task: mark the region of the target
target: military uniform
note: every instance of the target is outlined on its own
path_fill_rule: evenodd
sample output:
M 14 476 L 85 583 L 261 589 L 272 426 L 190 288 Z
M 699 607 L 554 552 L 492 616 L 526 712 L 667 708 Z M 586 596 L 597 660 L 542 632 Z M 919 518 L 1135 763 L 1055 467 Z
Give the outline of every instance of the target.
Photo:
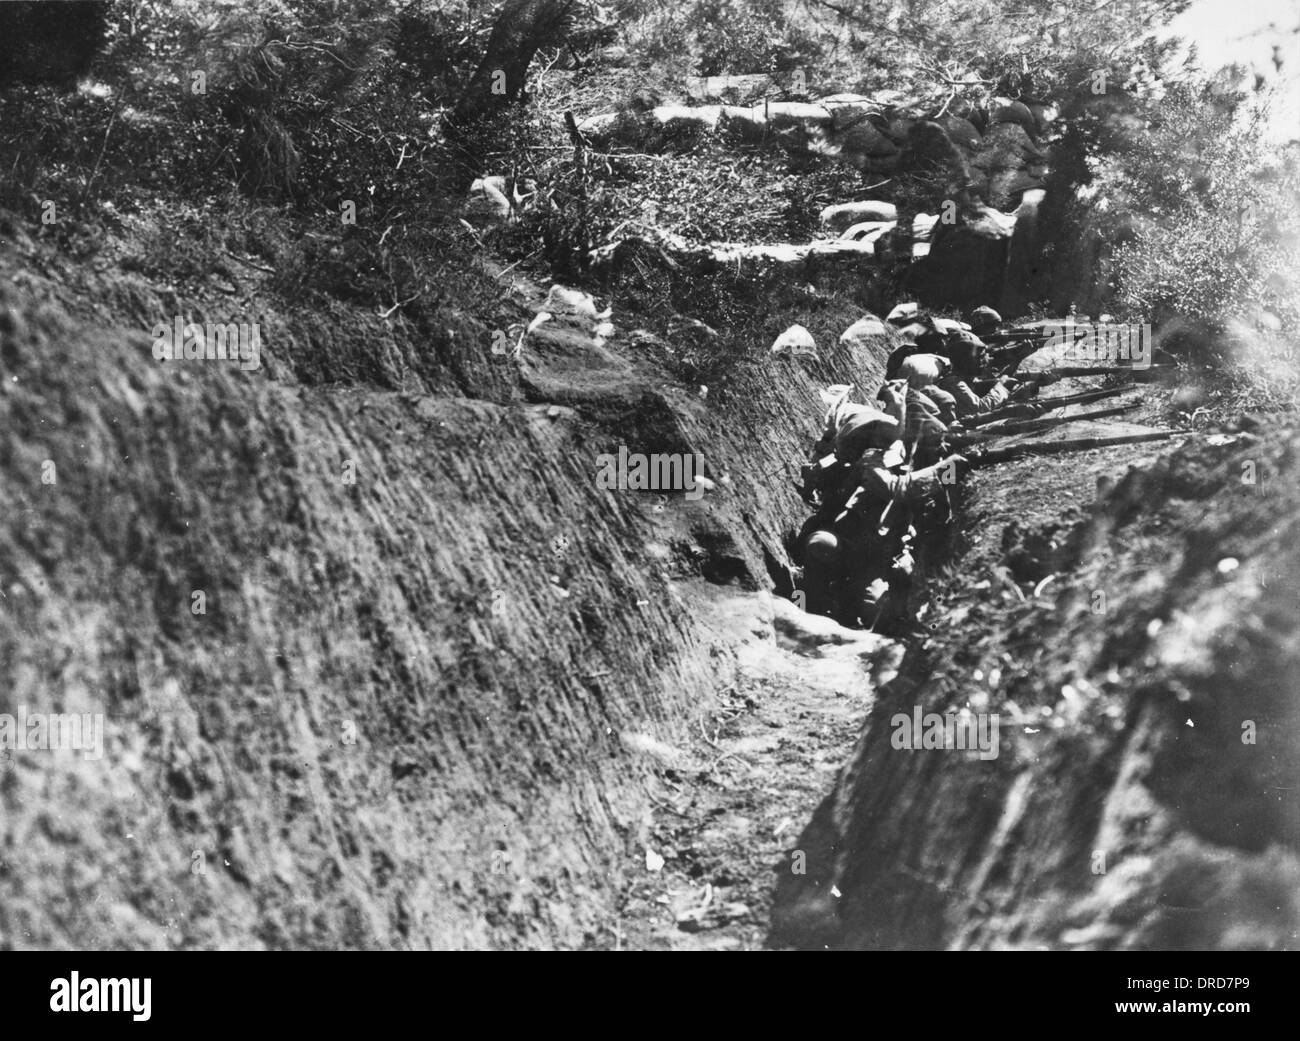
M 999 377 L 984 394 L 978 394 L 958 373 L 949 359 L 933 354 L 916 354 L 904 360 L 899 369 L 900 378 L 906 379 L 909 387 L 916 390 L 925 391 L 934 386 L 954 399 L 957 418 L 988 413 L 1004 405 L 1011 395 L 1012 377 Z
M 809 596 L 809 609 L 832 615 L 843 624 L 875 628 L 884 620 L 900 615 L 905 608 L 914 566 L 912 550 L 916 535 L 912 510 L 957 475 L 956 460 L 947 459 L 918 470 L 907 470 L 904 463 L 891 463 L 883 449 L 869 449 L 839 475 L 838 485 L 820 513 L 810 522 L 804 577 Z
M 895 437 L 912 438 L 913 460 L 937 456 L 945 429 L 938 417 L 940 407 L 921 391 L 909 390 L 901 382 L 881 388 L 881 409 L 847 402 L 844 393 L 832 402 L 823 432 L 805 472 L 819 509 L 805 524 L 796 543 L 797 562 L 803 564 L 803 587 L 809 612 L 831 615 L 844 624 L 872 627 L 904 606 L 912 570 L 912 507 L 956 474 L 951 461 L 913 470 Z

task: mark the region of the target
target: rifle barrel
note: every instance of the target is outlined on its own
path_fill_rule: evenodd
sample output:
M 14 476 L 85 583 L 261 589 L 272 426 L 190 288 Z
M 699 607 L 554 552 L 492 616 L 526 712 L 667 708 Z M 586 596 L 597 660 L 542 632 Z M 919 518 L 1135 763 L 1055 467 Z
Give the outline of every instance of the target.
M 1129 391 L 1131 387 L 1125 385 L 1120 386 L 1083 391 L 1070 394 L 1029 399 L 1027 403 L 1036 404 L 1049 410 L 1071 404 L 1085 403 L 1110 397 L 1118 396 Z
M 1049 412 L 1068 405 L 1089 403 L 1093 401 L 1120 395 L 1133 388 L 1126 386 L 1120 386 L 1079 392 L 1072 394 L 1044 397 L 1015 402 L 981 416 L 968 417 L 962 420 L 963 426 L 969 428 L 979 427 L 1002 420 L 1004 412 L 1028 405 L 1035 406 L 1043 412 Z
M 999 333 L 992 333 L 980 338 L 989 346 L 993 346 L 1028 341 L 1040 341 L 1045 342 L 1053 337 L 1054 333 L 1044 333 L 1037 330 L 1022 330 Z
M 1166 439 L 1191 432 L 1178 430 L 1160 430 L 1147 433 L 1055 441 L 1045 441 L 1023 444 L 1000 449 L 989 449 L 972 462 L 982 466 L 1016 459 L 1026 455 L 1046 455 L 1088 450 L 1125 444 L 1143 443 Z
M 1129 365 L 1111 365 L 1107 366 L 1060 366 L 1036 372 L 1024 373 L 1017 378 L 1028 381 L 1051 374 L 1058 378 L 1101 375 L 1153 373 L 1163 371 L 1172 367 L 1165 365 L 1152 365 L 1142 368 Z
M 1116 416 L 1130 411 L 1138 405 L 1140 401 L 1134 401 L 1120 406 L 1063 416 L 1038 418 L 1016 423 L 1007 421 L 1007 425 L 990 430 L 955 436 L 952 440 L 954 444 L 980 443 L 999 437 L 1014 434 L 1035 432 L 1078 421 L 1086 421 Z

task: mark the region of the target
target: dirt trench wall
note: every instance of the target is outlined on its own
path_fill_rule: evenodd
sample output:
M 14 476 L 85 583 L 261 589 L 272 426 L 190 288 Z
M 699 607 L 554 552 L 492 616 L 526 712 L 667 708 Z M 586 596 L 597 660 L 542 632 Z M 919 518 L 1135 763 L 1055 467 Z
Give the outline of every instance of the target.
M 72 297 L 55 283 L 32 278 L 0 299 L 0 463 L 8 505 L 0 535 L 0 713 L 103 712 L 104 758 L 25 749 L 1 761 L 0 947 L 351 947 L 578 946 L 598 938 L 613 919 L 625 871 L 644 870 L 642 748 L 685 738 L 701 706 L 730 676 L 731 651 L 696 629 L 673 583 L 697 575 L 750 588 L 767 585 L 763 544 L 779 553 L 781 526 L 797 521 L 802 508 L 789 484 L 760 472 L 798 457 L 821 416 L 815 388 L 834 380 L 870 385 L 887 350 L 839 349 L 821 361 L 758 361 L 733 411 L 711 413 L 682 389 L 647 395 L 638 381 L 656 367 L 616 341 L 622 384 L 554 393 L 581 381 L 553 356 L 549 388 L 534 364 L 513 403 L 296 383 L 272 341 L 264 346 L 264 371 L 247 373 L 220 362 L 155 362 L 138 316 L 87 326 L 66 317 Z M 698 501 L 596 487 L 596 457 L 624 445 L 639 451 L 695 449 L 730 479 Z
M 632 552 L 633 514 L 572 471 L 586 437 L 573 416 L 460 401 L 299 392 L 265 385 L 256 374 L 158 368 L 141 342 L 99 341 L 28 312 L 5 342 L 5 470 L 12 509 L 4 544 L 5 709 L 104 711 L 109 729 L 105 759 L 95 764 L 20 753 L 4 777 L 8 846 L 4 939 L 17 945 L 446 945 L 530 942 L 521 922 L 541 936 L 566 932 L 569 902 L 548 899 L 561 889 L 601 891 L 617 873 L 618 832 L 632 810 L 619 731 L 667 723 L 700 678 L 689 673 L 690 633 L 655 562 Z M 496 481 L 526 458 L 530 480 Z M 57 483 L 40 484 L 44 459 L 57 465 Z M 516 858 L 527 884 L 512 885 Z

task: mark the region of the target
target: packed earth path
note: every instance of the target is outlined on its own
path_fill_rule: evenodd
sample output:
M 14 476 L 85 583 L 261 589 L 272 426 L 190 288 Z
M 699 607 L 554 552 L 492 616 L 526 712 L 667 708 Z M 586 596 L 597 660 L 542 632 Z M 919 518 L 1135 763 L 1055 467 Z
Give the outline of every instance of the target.
M 840 770 L 860 729 L 876 683 L 892 675 L 903 650 L 892 641 L 801 612 L 791 602 L 765 594 L 741 595 L 700 585 L 695 591 L 695 607 L 739 649 L 740 676 L 718 694 L 717 704 L 700 713 L 694 738 L 687 747 L 656 749 L 664 762 L 653 791 L 653 814 L 647 830 L 645 871 L 627 889 L 616 921 L 595 945 L 603 949 L 761 949 L 769 932 L 774 871 Z

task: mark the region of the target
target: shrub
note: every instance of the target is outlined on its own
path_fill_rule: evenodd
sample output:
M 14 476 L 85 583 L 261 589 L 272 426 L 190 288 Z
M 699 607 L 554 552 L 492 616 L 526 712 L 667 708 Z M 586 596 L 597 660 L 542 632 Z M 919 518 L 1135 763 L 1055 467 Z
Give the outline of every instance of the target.
M 1178 317 L 1221 330 L 1233 319 L 1249 319 L 1266 307 L 1293 328 L 1300 319 L 1300 290 L 1295 277 L 1300 268 L 1300 218 L 1294 202 L 1300 195 L 1300 153 L 1294 148 L 1277 153 L 1264 136 L 1264 112 L 1239 100 L 1227 105 L 1213 87 L 1178 86 L 1170 92 L 1151 121 L 1143 147 L 1124 152 L 1103 179 L 1102 187 L 1132 218 L 1132 232 L 1115 256 L 1117 300 L 1122 310 L 1157 322 Z

